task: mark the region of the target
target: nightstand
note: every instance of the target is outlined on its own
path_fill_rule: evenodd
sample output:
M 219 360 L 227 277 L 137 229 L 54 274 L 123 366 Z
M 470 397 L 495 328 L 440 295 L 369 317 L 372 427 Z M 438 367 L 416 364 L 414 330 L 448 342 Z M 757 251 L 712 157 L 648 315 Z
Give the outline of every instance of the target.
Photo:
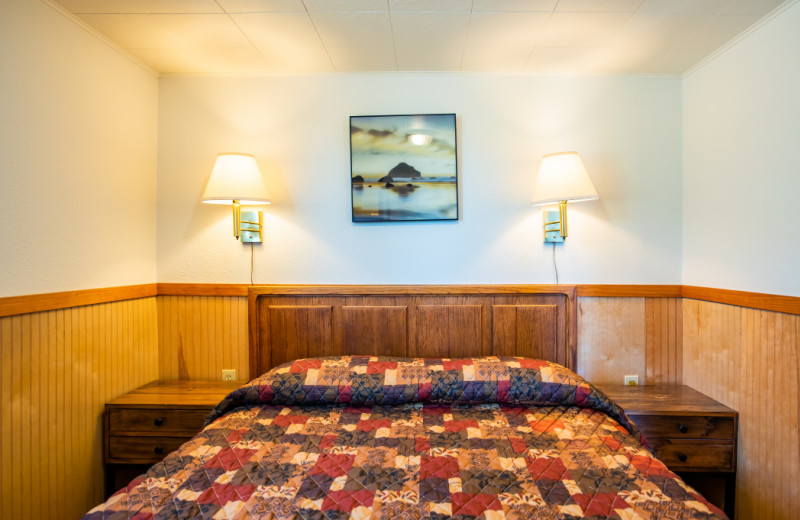
M 162 460 L 164 456 L 173 451 L 201 430 L 204 422 L 211 410 L 230 392 L 241 386 L 245 382 L 201 381 L 154 381 L 111 401 L 105 405 L 104 424 L 104 461 L 106 465 L 106 496 L 125 485 L 133 478 L 143 473 L 153 464 Z
M 734 511 L 738 418 L 738 412 L 685 385 L 647 385 L 641 386 L 599 385 L 600 389 L 623 408 L 627 414 L 642 431 L 660 459 L 673 471 L 677 473 L 690 485 L 698 490 L 710 501 L 724 510 L 729 517 L 733 519 Z

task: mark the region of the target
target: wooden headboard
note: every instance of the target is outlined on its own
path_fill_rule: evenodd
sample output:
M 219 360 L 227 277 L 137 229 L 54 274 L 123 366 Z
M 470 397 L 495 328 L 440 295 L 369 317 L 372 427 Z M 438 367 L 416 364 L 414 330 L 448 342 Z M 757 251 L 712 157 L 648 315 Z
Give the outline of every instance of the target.
M 276 285 L 249 287 L 248 294 L 250 341 L 250 378 L 256 377 L 272 367 L 296 358 L 337 355 L 380 355 L 410 357 L 473 357 L 489 355 L 515 355 L 550 360 L 576 370 L 577 311 L 575 286 L 553 285 Z

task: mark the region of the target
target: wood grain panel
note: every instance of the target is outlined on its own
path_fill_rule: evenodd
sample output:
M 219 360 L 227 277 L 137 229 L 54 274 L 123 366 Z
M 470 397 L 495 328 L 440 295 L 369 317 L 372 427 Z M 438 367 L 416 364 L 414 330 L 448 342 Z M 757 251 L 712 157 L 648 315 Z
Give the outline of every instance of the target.
M 605 384 L 622 384 L 624 375 L 639 375 L 640 384 L 683 383 L 682 337 L 683 339 L 682 299 L 661 297 L 635 298 L 579 298 L 579 373 L 594 383 Z
M 101 420 L 104 402 L 158 377 L 157 298 L 149 297 L 118 302 L 24 314 L 0 318 L 0 467 L 0 518 L 30 519 L 53 518 L 77 518 L 103 499 L 102 433 Z
M 160 361 L 160 378 L 166 380 L 187 379 L 210 380 L 220 379 L 222 369 L 236 369 L 238 379 L 247 379 L 249 369 L 247 323 L 247 300 L 243 297 L 215 296 L 159 296 L 158 301 L 158 322 Z
M 404 357 L 408 355 L 408 306 L 360 306 L 342 306 L 342 318 L 343 348 L 346 352 L 356 355 L 384 355 Z
M 413 356 L 442 357 L 461 357 L 480 356 L 482 352 L 482 305 L 418 305 L 417 310 L 417 338 L 416 351 L 412 353 Z
M 646 349 L 645 298 L 579 298 L 578 307 L 579 318 L 578 349 L 578 373 L 593 383 L 598 384 L 621 383 L 625 375 L 639 374 L 640 384 L 645 384 L 646 365 L 645 361 Z
M 574 286 L 362 286 L 255 286 L 248 290 L 248 304 L 251 378 L 271 368 L 269 308 L 274 305 L 315 306 L 331 306 L 332 312 L 333 353 L 352 355 L 351 340 L 345 340 L 345 329 L 349 338 L 356 338 L 352 315 L 369 312 L 365 308 L 405 307 L 407 325 L 404 333 L 399 329 L 367 332 L 366 339 L 355 339 L 368 344 L 380 340 L 377 352 L 402 351 L 402 334 L 406 337 L 405 355 L 423 357 L 485 356 L 493 352 L 491 305 L 554 305 L 556 313 L 533 316 L 531 324 L 525 324 L 526 316 L 519 320 L 521 337 L 537 335 L 546 329 L 537 320 L 555 316 L 556 333 L 551 335 L 557 343 L 556 354 L 547 358 L 570 367 L 576 366 L 577 313 Z M 375 321 L 383 324 L 398 320 L 375 317 Z M 347 307 L 364 307 L 356 311 L 343 311 Z M 375 349 L 354 344 L 356 349 L 368 348 L 372 353 Z M 527 325 L 534 327 L 525 332 Z
M 645 360 L 645 379 L 648 384 L 668 383 L 681 384 L 683 380 L 682 339 L 683 334 L 682 313 L 682 300 L 678 298 L 645 298 L 645 325 L 646 337 Z
M 521 356 L 542 359 L 558 359 L 558 339 L 557 316 L 558 308 L 554 305 L 493 305 L 492 310 L 492 325 L 493 335 L 492 354 L 500 356 Z
M 800 410 L 800 339 L 800 316 L 687 299 L 683 303 L 684 334 L 683 339 L 684 382 L 719 401 L 739 411 L 739 440 L 736 508 L 738 518 L 756 518 L 768 520 L 800 518 L 800 496 L 797 492 L 797 483 L 800 478 L 800 435 L 798 429 Z
M 271 365 L 275 366 L 294 359 L 316 356 L 335 355 L 333 348 L 332 327 L 333 306 L 268 306 L 268 333 L 271 351 Z

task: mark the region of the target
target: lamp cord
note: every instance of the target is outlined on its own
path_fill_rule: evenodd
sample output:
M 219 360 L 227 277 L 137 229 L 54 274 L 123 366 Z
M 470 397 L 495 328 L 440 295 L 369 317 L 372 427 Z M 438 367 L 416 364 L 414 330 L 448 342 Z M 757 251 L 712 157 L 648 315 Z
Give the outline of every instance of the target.
M 250 245 L 251 251 L 251 256 L 250 277 L 250 282 L 251 286 L 254 285 L 253 279 L 254 267 L 254 245 L 251 241 Z
M 559 278 L 557 265 L 556 260 L 556 243 L 552 243 L 553 261 L 553 265 L 555 273 L 556 283 L 558 286 L 559 282 Z

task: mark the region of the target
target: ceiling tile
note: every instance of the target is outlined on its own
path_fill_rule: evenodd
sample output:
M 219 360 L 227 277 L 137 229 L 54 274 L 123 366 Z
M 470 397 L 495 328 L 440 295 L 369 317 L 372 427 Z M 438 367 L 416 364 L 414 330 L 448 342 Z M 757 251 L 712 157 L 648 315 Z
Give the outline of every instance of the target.
M 388 11 L 384 12 L 350 12 L 346 13 L 320 12 L 311 13 L 311 19 L 326 47 L 353 48 L 376 46 L 389 48 L 393 47 L 392 30 Z
M 307 13 L 249 13 L 231 15 L 232 19 L 253 45 L 260 48 L 268 48 L 273 47 L 277 50 L 287 47 L 296 47 L 305 48 L 322 47 L 322 43 L 313 24 Z
M 667 49 L 673 48 L 680 42 L 684 41 L 700 29 L 712 17 L 708 15 L 686 15 L 655 13 L 635 13 L 618 32 L 614 39 L 608 44 L 623 53 L 626 48 L 646 49 L 655 52 L 661 52 Z
M 216 0 L 227 13 L 247 13 L 270 12 L 305 12 L 306 10 L 301 0 Z
M 609 13 L 554 13 L 538 44 L 544 47 L 562 48 L 569 47 L 594 47 L 604 45 L 613 38 L 625 23 L 631 18 L 631 14 Z
M 687 49 L 685 50 L 672 50 L 660 56 L 654 57 L 649 63 L 644 65 L 650 69 L 642 72 L 664 74 L 682 74 L 701 61 L 707 56 L 707 52 L 696 50 Z
M 634 13 L 644 0 L 559 0 L 556 9 L 557 12 L 615 12 Z
M 250 46 L 246 48 L 222 48 L 190 49 L 170 48 L 130 49 L 129 52 L 162 74 L 211 74 L 248 73 L 266 73 L 272 71 L 258 51 Z
M 310 48 L 306 48 L 298 46 L 282 46 L 280 47 L 271 47 L 258 49 L 272 70 L 279 73 L 301 73 L 324 72 L 332 72 L 334 68 L 332 61 L 325 49 L 320 46 Z
M 469 17 L 467 13 L 450 12 L 444 13 L 430 13 L 392 12 L 391 17 L 392 28 L 395 44 L 399 46 L 422 48 L 451 48 L 455 46 L 463 47 L 466 40 Z
M 86 14 L 79 17 L 124 48 L 178 48 L 245 47 L 251 45 L 228 15 L 219 14 Z
M 303 0 L 308 10 L 313 11 L 338 12 L 343 11 L 388 11 L 388 0 Z
M 462 70 L 469 71 L 514 72 L 519 72 L 523 70 L 532 51 L 532 47 L 488 47 L 472 48 L 468 47 L 464 54 L 462 65 Z
M 104 13 L 111 14 L 138 13 L 142 14 L 153 13 L 223 13 L 220 7 L 215 0 L 55 0 L 72 13 Z
M 397 63 L 400 70 L 419 71 L 454 71 L 461 70 L 461 66 L 463 50 L 459 47 L 450 46 L 448 47 L 441 46 L 431 47 L 410 47 L 397 47 Z
M 472 10 L 473 0 L 439 0 L 434 3 L 429 0 L 389 0 L 389 7 L 391 11 L 461 11 L 468 12 Z
M 727 5 L 730 0 L 644 0 L 638 12 L 650 12 L 680 14 L 715 14 Z
M 726 16 L 718 15 L 709 23 L 703 26 L 702 30 L 698 31 L 690 38 L 678 42 L 675 48 L 702 50 L 709 54 L 721 47 L 726 43 L 730 41 L 743 32 L 757 21 L 759 17 L 752 15 L 737 16 L 735 15 Z
M 525 71 L 537 73 L 575 73 L 580 72 L 585 69 L 587 59 L 586 49 L 576 48 L 537 47 L 531 53 L 525 66 Z
M 732 15 L 755 15 L 762 16 L 768 14 L 780 5 L 784 3 L 784 0 L 731 0 L 729 4 L 721 11 L 721 14 Z
M 653 56 L 663 52 L 665 47 L 651 44 L 647 42 L 641 42 L 637 45 L 619 46 L 608 46 L 600 48 L 587 49 L 587 72 L 592 72 L 598 74 L 634 74 L 643 72 L 650 73 L 648 63 L 652 60 Z
M 559 0 L 474 0 L 473 5 L 473 12 L 503 12 L 534 11 L 553 12 Z
M 390 71 L 397 70 L 397 63 L 395 55 L 395 51 L 393 47 L 361 47 L 339 48 L 333 47 L 327 49 L 336 71 Z
M 496 48 L 533 46 L 538 42 L 552 16 L 548 13 L 502 13 L 473 13 L 470 19 L 467 40 L 470 47 L 474 48 L 483 46 Z
M 794 0 L 150 0 L 54 0 L 119 45 L 141 55 L 142 60 L 164 73 L 190 73 L 327 72 L 333 70 L 451 70 L 589 73 L 681 73 L 747 29 L 779 6 Z

